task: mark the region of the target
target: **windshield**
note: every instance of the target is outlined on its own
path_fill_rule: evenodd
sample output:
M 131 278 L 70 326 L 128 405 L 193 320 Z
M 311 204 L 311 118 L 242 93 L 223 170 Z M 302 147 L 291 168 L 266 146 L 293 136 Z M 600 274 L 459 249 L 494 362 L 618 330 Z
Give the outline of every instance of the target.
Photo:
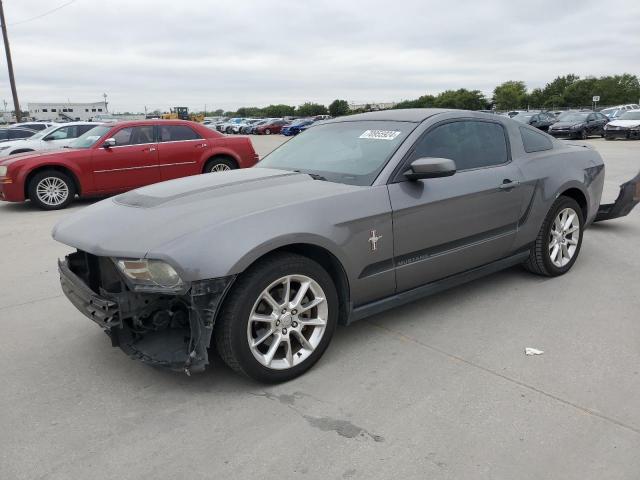
M 621 115 L 616 119 L 618 120 L 640 120 L 640 111 L 629 111 L 631 112 L 626 112 Z
M 52 126 L 40 131 L 29 138 L 31 139 L 41 139 L 43 138 L 50 133 L 60 128 L 60 125 L 54 125 L 56 126 Z
M 315 174 L 329 181 L 354 185 L 371 185 L 391 156 L 416 125 L 409 122 L 381 121 L 365 121 L 351 122 L 347 121 L 314 126 L 284 144 L 263 159 L 257 166 L 261 167 L 287 170 Z
M 570 113 L 565 113 L 559 116 L 558 120 L 561 122 L 582 122 L 586 121 L 587 117 L 588 117 L 589 113 L 582 113 L 572 112 Z
M 69 144 L 69 148 L 82 149 L 86 149 L 91 147 L 103 136 L 109 131 L 113 128 L 109 126 L 96 126 L 79 137 Z

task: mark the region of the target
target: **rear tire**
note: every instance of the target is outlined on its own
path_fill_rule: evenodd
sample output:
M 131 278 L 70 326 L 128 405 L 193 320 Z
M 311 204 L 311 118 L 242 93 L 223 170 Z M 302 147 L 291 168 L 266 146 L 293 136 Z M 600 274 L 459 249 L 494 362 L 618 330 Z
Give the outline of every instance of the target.
M 530 272 L 540 275 L 552 277 L 562 275 L 571 269 L 579 254 L 581 246 L 584 226 L 584 222 L 582 210 L 576 201 L 570 197 L 560 196 L 551 207 L 541 227 L 531 251 L 529 259 L 524 263 L 524 267 Z
M 36 174 L 30 181 L 28 187 L 28 197 L 37 207 L 43 210 L 56 210 L 66 208 L 74 199 L 76 192 L 75 184 L 71 178 L 64 173 L 54 170 L 44 170 Z
M 214 328 L 214 336 L 219 355 L 228 366 L 237 372 L 261 382 L 274 383 L 290 380 L 304 373 L 317 362 L 328 346 L 335 330 L 338 316 L 338 298 L 335 286 L 329 274 L 317 263 L 304 256 L 288 253 L 276 253 L 258 262 L 240 275 L 224 303 Z M 307 281 L 308 285 L 298 302 L 298 294 Z
M 217 157 L 209 160 L 206 164 L 204 169 L 204 173 L 216 173 L 233 170 L 238 168 L 235 162 L 229 158 L 223 157 Z

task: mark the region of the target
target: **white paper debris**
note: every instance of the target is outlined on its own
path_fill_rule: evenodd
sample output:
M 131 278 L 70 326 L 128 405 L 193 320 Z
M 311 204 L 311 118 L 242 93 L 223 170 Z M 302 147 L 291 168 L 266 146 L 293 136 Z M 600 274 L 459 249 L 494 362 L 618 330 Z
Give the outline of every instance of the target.
M 525 350 L 525 354 L 530 356 L 533 355 L 541 355 L 545 352 L 544 351 L 534 348 L 530 347 L 526 347 Z

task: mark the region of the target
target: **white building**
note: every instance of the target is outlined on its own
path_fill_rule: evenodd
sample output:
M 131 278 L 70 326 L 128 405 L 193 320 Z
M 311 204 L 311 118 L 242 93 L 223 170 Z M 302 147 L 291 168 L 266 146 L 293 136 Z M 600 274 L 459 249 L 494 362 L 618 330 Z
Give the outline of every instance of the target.
M 103 100 L 102 102 L 84 103 L 71 103 L 67 102 L 47 103 L 28 103 L 29 116 L 37 120 L 46 120 L 53 121 L 57 120 L 80 121 L 86 121 L 98 114 L 107 112 L 106 104 Z

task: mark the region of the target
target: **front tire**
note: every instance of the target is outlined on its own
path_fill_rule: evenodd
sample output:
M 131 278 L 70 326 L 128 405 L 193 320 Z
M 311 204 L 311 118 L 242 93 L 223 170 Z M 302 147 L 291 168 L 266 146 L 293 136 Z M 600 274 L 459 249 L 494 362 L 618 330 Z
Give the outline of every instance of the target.
M 588 133 L 586 129 L 583 129 L 580 134 L 580 138 L 583 140 L 589 139 L 588 138 Z
M 536 239 L 529 258 L 524 265 L 526 269 L 535 274 L 552 277 L 561 275 L 569 271 L 575 262 L 580 252 L 584 222 L 582 210 L 576 201 L 569 197 L 561 196 L 554 202 L 545 219 Z
M 271 135 L 271 130 L 267 128 L 264 133 L 267 135 Z
M 46 170 L 37 173 L 29 182 L 28 191 L 28 198 L 39 208 L 43 210 L 56 210 L 66 208 L 74 199 L 76 192 L 75 184 L 71 178 L 64 173 L 54 170 Z
M 258 262 L 239 277 L 224 303 L 220 316 L 216 322 L 214 335 L 218 352 L 223 361 L 235 371 L 261 382 L 274 383 L 290 380 L 306 372 L 322 355 L 328 346 L 335 330 L 338 316 L 338 298 L 335 286 L 329 274 L 317 263 L 301 255 L 286 253 L 277 253 Z

